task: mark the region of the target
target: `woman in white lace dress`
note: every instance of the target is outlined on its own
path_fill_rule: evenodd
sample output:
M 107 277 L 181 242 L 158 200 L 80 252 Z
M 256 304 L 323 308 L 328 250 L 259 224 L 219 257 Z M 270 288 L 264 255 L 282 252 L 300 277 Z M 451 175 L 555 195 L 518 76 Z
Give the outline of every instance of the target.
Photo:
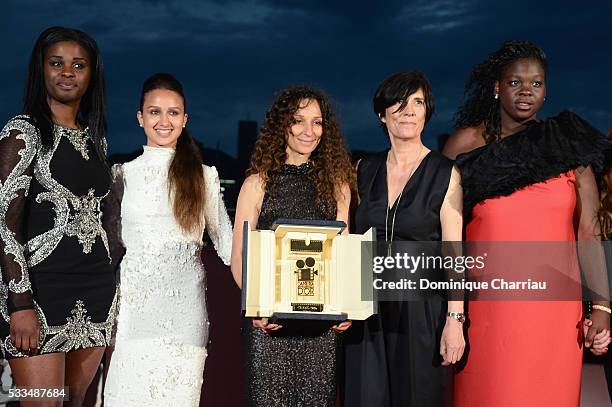
M 205 298 L 205 272 L 200 261 L 203 230 L 207 231 L 224 263 L 229 264 L 231 245 L 231 225 L 221 197 L 218 174 L 214 167 L 202 166 L 199 151 L 185 128 L 187 117 L 182 85 L 169 74 L 155 74 L 145 82 L 141 96 L 141 108 L 137 117 L 147 136 L 147 143 L 141 156 L 123 165 L 113 167 L 114 180 L 112 198 L 107 202 L 108 214 L 116 213 L 116 217 L 107 219 L 108 224 L 117 229 L 118 244 L 111 243 L 114 261 L 119 258 L 123 247 L 125 252 L 120 264 L 120 295 L 115 344 L 105 388 L 105 406 L 198 406 L 207 351 L 208 325 Z

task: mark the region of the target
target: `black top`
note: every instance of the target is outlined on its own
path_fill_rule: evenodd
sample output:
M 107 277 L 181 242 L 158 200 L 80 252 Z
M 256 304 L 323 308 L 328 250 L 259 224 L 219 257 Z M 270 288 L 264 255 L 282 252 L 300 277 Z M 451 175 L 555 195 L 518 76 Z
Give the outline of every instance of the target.
M 312 166 L 309 162 L 298 166 L 285 164 L 281 166 L 280 170 L 271 174 L 270 179 L 267 184 L 257 225 L 257 229 L 270 229 L 275 221 L 279 218 L 321 220 L 336 220 L 336 203 L 325 203 L 317 201 L 317 191 L 311 176 L 312 172 Z
M 534 122 L 524 130 L 471 151 L 458 156 L 456 161 L 461 173 L 461 181 L 463 190 L 465 221 L 469 220 L 473 206 L 486 199 L 510 195 L 517 190 L 536 183 L 542 182 L 579 167 L 590 165 L 596 174 L 602 170 L 606 152 L 610 150 L 611 144 L 601 133 L 574 113 L 564 111 L 557 116 L 540 122 Z
M 396 212 L 393 241 L 440 241 L 442 237 L 440 218 L 440 210 L 449 185 L 453 162 L 435 151 L 431 151 L 420 163 L 405 186 L 400 200 L 395 202 L 389 212 L 388 227 L 390 232 L 393 212 Z M 369 156 L 360 162 L 358 170 L 358 181 L 360 202 L 356 212 L 355 220 L 356 224 L 356 233 L 363 233 L 371 227 L 376 227 L 378 241 L 384 241 L 386 227 L 385 223 L 388 201 L 386 157 L 387 151 Z

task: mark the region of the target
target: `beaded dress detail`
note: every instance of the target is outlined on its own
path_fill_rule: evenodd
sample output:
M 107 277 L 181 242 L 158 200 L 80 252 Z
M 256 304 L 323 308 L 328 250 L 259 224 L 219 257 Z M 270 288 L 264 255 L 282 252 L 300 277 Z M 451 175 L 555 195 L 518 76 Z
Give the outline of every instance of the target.
M 329 330 L 329 325 L 321 325 L 300 321 L 286 325 L 278 331 L 269 334 L 252 327 L 251 319 L 245 319 L 244 330 L 247 394 L 247 405 L 260 407 L 303 406 L 322 407 L 335 406 L 336 394 L 336 382 L 337 352 L 339 344 L 338 336 Z M 315 186 L 310 176 L 312 165 L 308 163 L 299 166 L 283 165 L 278 173 L 272 174 L 267 188 L 273 192 L 264 196 L 257 229 L 269 229 L 276 219 L 283 218 L 318 220 L 334 220 L 336 216 L 335 204 L 327 205 L 317 202 Z
M 120 264 L 120 304 L 115 345 L 105 389 L 105 406 L 199 406 L 209 328 L 205 298 L 205 272 L 200 260 L 203 230 L 188 235 L 180 228 L 173 215 L 171 200 L 168 196 L 167 179 L 169 165 L 174 155 L 174 149 L 145 147 L 143 155 L 130 162 L 113 168 L 114 177 L 113 194 L 120 194 L 120 217 L 115 217 L 120 223 L 120 243 L 126 250 Z M 231 224 L 221 197 L 219 178 L 215 168 L 204 166 L 205 196 L 205 227 L 224 263 L 229 265 L 231 249 Z

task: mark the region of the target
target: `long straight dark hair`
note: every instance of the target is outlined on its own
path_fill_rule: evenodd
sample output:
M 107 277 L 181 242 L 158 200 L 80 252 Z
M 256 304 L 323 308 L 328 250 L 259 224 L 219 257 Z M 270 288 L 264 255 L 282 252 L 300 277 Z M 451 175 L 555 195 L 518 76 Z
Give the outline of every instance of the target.
M 23 113 L 32 117 L 40 131 L 41 142 L 43 149 L 50 149 L 53 144 L 53 128 L 52 113 L 47 100 L 47 94 L 44 77 L 44 60 L 47 49 L 55 43 L 67 41 L 76 43 L 85 49 L 91 61 L 91 75 L 88 88 L 80 102 L 77 117 L 77 121 L 88 128 L 89 135 L 93 141 L 98 156 L 106 165 L 105 137 L 107 128 L 106 123 L 106 104 L 105 85 L 102 61 L 98 47 L 94 39 L 86 33 L 75 29 L 55 26 L 47 29 L 38 37 L 31 54 L 25 87 Z
M 175 154 L 169 168 L 168 175 L 168 192 L 173 198 L 173 211 L 176 221 L 185 232 L 191 233 L 202 229 L 205 194 L 204 185 L 201 153 L 187 129 L 183 128 L 177 141 Z M 182 85 L 175 77 L 167 73 L 156 73 L 145 81 L 141 92 L 140 105 L 140 111 L 143 109 L 145 96 L 148 92 L 158 89 L 163 89 L 175 92 L 183 98 L 185 111 L 188 109 Z

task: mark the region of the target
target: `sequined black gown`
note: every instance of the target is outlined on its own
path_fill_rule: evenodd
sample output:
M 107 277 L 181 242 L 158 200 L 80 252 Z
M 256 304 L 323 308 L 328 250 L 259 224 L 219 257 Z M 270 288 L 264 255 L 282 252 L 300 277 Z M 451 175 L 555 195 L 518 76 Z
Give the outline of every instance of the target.
M 285 324 L 281 330 L 268 334 L 259 329 L 253 328 L 250 319 L 245 319 L 243 334 L 245 346 L 247 397 L 247 405 L 261 407 L 295 407 L 299 406 L 320 407 L 335 406 L 336 392 L 336 363 L 339 340 L 337 335 L 329 330 L 329 325 L 310 324 L 304 321 Z M 310 176 L 311 166 L 307 163 L 300 166 L 283 165 L 279 173 L 273 174 L 266 188 L 273 193 L 265 193 L 257 226 L 258 229 L 268 229 L 279 218 L 332 220 L 336 218 L 335 204 L 326 206 L 316 202 L 316 191 Z
M 10 312 L 34 308 L 40 320 L 41 353 L 66 352 L 77 349 L 107 345 L 110 340 L 116 305 L 116 285 L 109 258 L 107 236 L 102 224 L 101 201 L 109 193 L 111 174 L 95 153 L 93 142 L 86 131 L 53 126 L 53 144 L 50 149 L 42 149 L 38 130 L 28 116 L 17 116 L 9 121 L 0 133 L 0 268 L 2 272 L 2 283 L 0 287 L 0 345 L 5 358 L 24 357 L 10 342 L 9 328 Z

